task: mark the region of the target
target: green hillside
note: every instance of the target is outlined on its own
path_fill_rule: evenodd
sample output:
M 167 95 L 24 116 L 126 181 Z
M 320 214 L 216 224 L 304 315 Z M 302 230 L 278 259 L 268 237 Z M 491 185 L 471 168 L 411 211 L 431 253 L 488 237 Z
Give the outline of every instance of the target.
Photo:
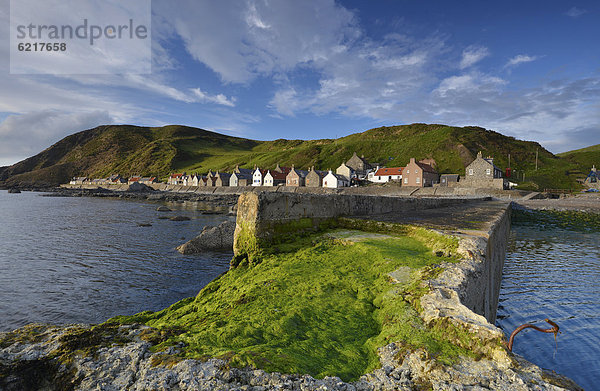
M 259 167 L 271 168 L 278 164 L 306 169 L 313 166 L 319 169 L 335 168 L 351 157 L 354 152 L 373 162 L 388 166 L 405 166 L 411 157 L 418 159 L 433 158 L 440 173 L 464 173 L 464 167 L 473 160 L 479 150 L 486 156 L 493 156 L 496 165 L 503 169 L 507 167 L 509 153 L 512 167 L 517 177 L 511 179 L 524 188 L 538 189 L 547 188 L 578 188 L 576 178 L 581 177 L 584 167 L 587 171 L 598 154 L 598 146 L 573 152 L 575 157 L 568 155 L 563 157 L 555 156 L 536 143 L 520 140 L 478 127 L 453 127 L 442 125 L 414 124 L 376 128 L 337 139 L 260 141 L 228 136 L 196 128 L 176 125 L 154 128 L 120 125 L 102 126 L 68 136 L 39 154 L 9 167 L 0 168 L 0 181 L 4 186 L 19 185 L 55 185 L 66 182 L 73 176 L 105 177 L 116 172 L 126 177 L 135 174 L 157 176 L 164 179 L 172 172 L 206 172 L 210 169 L 230 171 L 238 164 L 242 167 Z M 538 171 L 535 170 L 536 150 L 538 151 Z
M 571 163 L 574 167 L 573 174 L 579 177 L 584 178 L 588 175 L 593 165 L 600 168 L 600 144 L 572 151 L 561 153 L 556 155 Z

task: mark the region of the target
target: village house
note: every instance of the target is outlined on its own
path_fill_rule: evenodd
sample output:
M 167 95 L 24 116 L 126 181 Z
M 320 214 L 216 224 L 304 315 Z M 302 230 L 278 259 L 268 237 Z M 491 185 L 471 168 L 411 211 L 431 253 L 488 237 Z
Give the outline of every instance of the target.
M 352 157 L 344 164 L 353 170 L 355 174 L 358 179 L 363 179 L 367 176 L 368 170 L 372 169 L 372 166 L 365 159 L 363 154 L 360 158 L 355 151 Z M 336 173 L 346 176 L 344 173 L 339 173 L 336 169 Z M 347 178 L 350 179 L 352 178 L 348 175 Z
M 304 186 L 305 184 L 305 179 L 309 171 L 295 169 L 292 165 L 292 167 L 290 171 L 286 177 L 286 186 L 297 187 Z
M 305 179 L 305 186 L 308 187 L 322 187 L 323 185 L 323 178 L 327 175 L 326 171 L 315 170 L 313 165 L 309 171 Z
M 183 184 L 183 180 L 182 177 L 186 174 L 184 173 L 178 173 L 174 174 L 171 174 L 169 178 L 168 179 L 167 184 L 172 185 L 176 185 Z
M 257 167 L 256 167 L 253 173 L 252 180 L 252 186 L 263 186 L 263 179 L 266 173 L 266 170 L 262 170 Z
M 86 177 L 73 177 L 69 183 L 72 185 L 81 185 L 87 183 L 85 182 L 89 182 L 89 179 Z
M 347 180 L 349 183 L 352 179 L 352 178 L 356 177 L 356 175 L 355 170 L 343 163 L 336 169 L 336 174 L 344 176 Z
M 503 179 L 502 170 L 495 166 L 492 157 L 482 158 L 482 151 L 479 151 L 475 160 L 468 165 L 465 169 L 465 174 L 464 181 L 461 181 L 461 187 L 482 188 L 486 188 L 507 189 L 508 185 L 507 180 Z
M 280 167 L 278 163 L 276 167 L 274 170 L 274 171 L 288 175 L 287 174 L 291 171 L 291 167 Z
M 421 187 L 425 187 L 432 186 L 438 182 L 439 176 L 435 169 L 431 165 L 415 161 L 415 158 L 410 158 L 410 160 L 402 172 L 402 186 Z
M 273 170 L 274 171 L 268 170 L 264 177 L 263 185 L 266 186 L 274 186 L 285 185 L 286 181 L 286 178 L 287 174 L 283 172 L 280 172 Z
M 127 183 L 127 179 L 126 179 L 122 177 L 118 174 L 113 174 L 104 180 L 104 183 L 113 184 L 122 184 Z
M 204 176 L 199 176 L 198 179 L 198 186 L 201 187 L 207 187 L 209 182 L 208 177 Z
M 215 182 L 215 186 L 218 187 L 230 186 L 230 181 L 232 174 L 227 173 L 223 172 L 219 172 L 217 171 L 215 178 L 216 178 Z
M 231 187 L 246 186 L 250 186 L 252 183 L 252 174 L 251 172 L 249 173 L 245 171 L 241 172 L 236 172 L 234 171 L 230 178 L 230 182 L 229 186 Z M 240 169 L 242 170 L 246 170 L 247 169 Z
M 330 169 L 327 175 L 323 179 L 323 188 L 336 188 L 347 187 L 350 185 L 350 181 L 344 176 L 339 174 L 334 174 Z
M 138 182 L 142 184 L 149 185 L 159 182 L 157 178 L 155 177 L 141 177 Z
M 128 184 L 132 184 L 136 182 L 140 182 L 139 181 L 141 178 L 141 176 L 133 176 L 129 178 L 127 182 Z
M 368 173 L 367 177 L 370 182 L 377 183 L 385 183 L 391 181 L 401 181 L 402 177 L 402 173 L 403 167 L 378 167 L 375 171 Z

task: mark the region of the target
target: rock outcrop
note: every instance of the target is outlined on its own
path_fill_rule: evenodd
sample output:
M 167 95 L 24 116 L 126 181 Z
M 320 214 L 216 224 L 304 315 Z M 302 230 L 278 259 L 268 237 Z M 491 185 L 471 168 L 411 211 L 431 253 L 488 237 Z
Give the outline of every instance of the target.
M 199 253 L 208 250 L 226 250 L 231 251 L 233 248 L 233 241 L 236 222 L 232 221 L 226 221 L 215 227 L 205 227 L 199 236 L 177 247 L 178 251 L 183 254 L 190 254 Z
M 132 192 L 152 192 L 155 190 L 154 189 L 144 184 L 137 182 L 132 182 L 128 187 L 127 191 Z
M 211 359 L 205 361 L 185 359 L 179 355 L 185 347 L 181 344 L 156 353 L 151 348 L 168 337 L 168 331 L 160 331 L 143 325 L 117 325 L 105 324 L 96 327 L 77 325 L 58 327 L 42 325 L 30 325 L 10 333 L 0 333 L 0 389 L 8 391 L 29 389 L 60 390 L 220 390 L 327 390 L 354 391 L 427 389 L 438 390 L 581 390 L 576 384 L 566 378 L 541 369 L 517 356 L 505 361 L 464 358 L 452 366 L 442 365 L 421 349 L 408 351 L 403 347 L 393 343 L 379 349 L 378 353 L 382 366 L 352 383 L 345 382 L 336 376 L 317 380 L 311 376 L 271 373 L 250 368 L 232 368 L 225 360 Z

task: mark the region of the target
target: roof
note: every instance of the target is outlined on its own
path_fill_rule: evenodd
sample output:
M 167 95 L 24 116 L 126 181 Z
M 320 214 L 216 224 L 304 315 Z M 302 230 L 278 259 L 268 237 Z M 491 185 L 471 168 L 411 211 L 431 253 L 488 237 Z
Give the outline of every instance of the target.
M 348 182 L 348 180 L 344 175 L 333 173 L 335 172 L 327 172 L 329 173 L 325 176 L 332 175 L 333 175 L 336 179 L 340 181 L 344 181 Z
M 292 173 L 293 172 L 300 177 L 306 177 L 307 174 L 308 176 L 308 171 L 292 168 L 292 169 L 288 175 Z
M 281 173 L 273 170 L 274 171 L 269 170 L 268 172 L 274 180 L 281 180 L 285 181 L 288 173 L 282 172 Z
M 223 172 L 219 172 L 218 174 L 217 172 L 217 175 L 219 178 L 228 179 L 230 178 L 232 174 Z
M 416 163 L 424 172 L 428 172 L 432 173 L 437 174 L 437 172 L 433 167 L 428 164 L 423 163 L 419 162 L 416 162 Z
M 461 175 L 459 174 L 441 174 L 441 177 L 452 178 L 457 178 Z
M 402 173 L 403 167 L 390 167 L 388 168 L 381 168 L 375 172 L 374 176 L 385 176 L 398 175 L 402 175 Z
M 234 175 L 239 179 L 246 179 L 251 180 L 253 175 L 252 176 L 252 172 L 248 172 L 242 171 L 244 172 L 233 173 L 232 176 Z M 247 169 L 242 169 L 245 170 Z M 253 170 L 248 170 L 251 171 Z M 240 170 L 242 170 L 241 168 Z
M 173 174 L 169 177 L 172 178 L 178 178 L 183 176 L 184 175 L 180 173 L 178 174 Z

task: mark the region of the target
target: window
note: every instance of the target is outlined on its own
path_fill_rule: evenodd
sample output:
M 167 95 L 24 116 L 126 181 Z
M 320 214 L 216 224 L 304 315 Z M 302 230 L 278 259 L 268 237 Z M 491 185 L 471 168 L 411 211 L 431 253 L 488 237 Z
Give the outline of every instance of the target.
M 416 183 L 419 184 L 420 184 L 420 179 L 418 176 L 416 179 Z
M 404 183 L 407 184 L 408 184 L 408 178 L 404 178 Z
M 390 176 L 389 175 L 388 180 L 391 180 L 392 178 L 392 176 Z
M 410 170 L 407 170 L 407 174 L 411 173 L 410 172 Z
M 469 175 L 473 175 L 473 169 L 469 169 L 468 172 L 469 170 Z
M 488 175 L 488 177 L 491 173 L 491 169 L 487 168 L 489 169 L 486 169 L 486 175 Z

